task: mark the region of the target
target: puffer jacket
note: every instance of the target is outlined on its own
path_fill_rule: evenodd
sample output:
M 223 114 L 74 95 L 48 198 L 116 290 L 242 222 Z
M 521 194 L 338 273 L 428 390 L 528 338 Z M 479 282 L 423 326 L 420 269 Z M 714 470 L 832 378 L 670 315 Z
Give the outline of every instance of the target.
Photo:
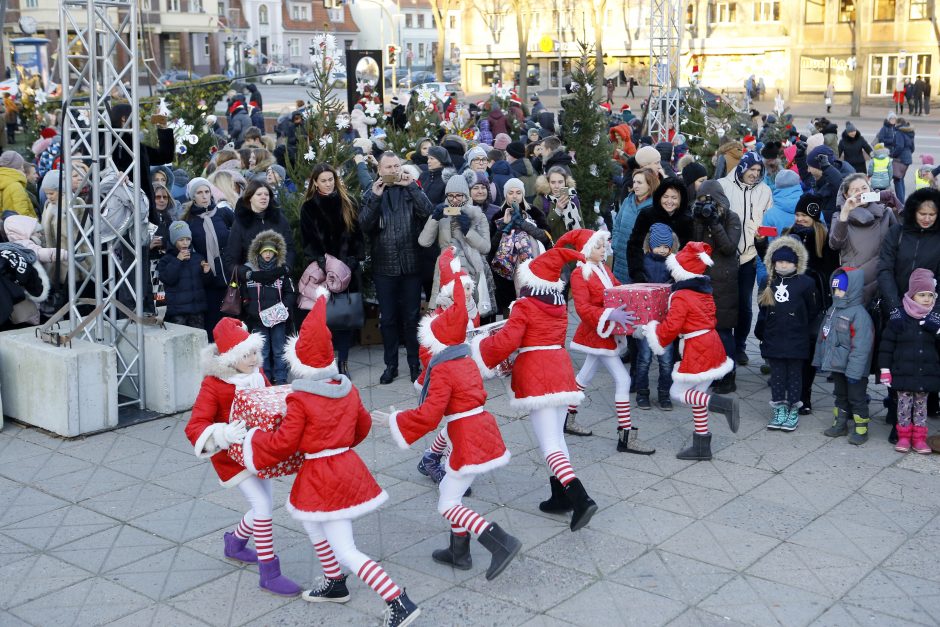
M 940 275 L 940 221 L 935 221 L 930 228 L 923 229 L 916 222 L 916 210 L 924 201 L 931 201 L 940 208 L 940 191 L 928 188 L 915 191 L 908 196 L 902 216 L 903 223 L 893 225 L 881 242 L 878 266 L 877 282 L 881 295 L 889 309 L 901 306 L 903 296 L 908 290 L 910 274 L 917 268 L 924 268 L 933 272 L 935 276 Z
M 767 285 L 759 298 L 760 308 L 755 334 L 761 341 L 761 355 L 767 359 L 809 359 L 812 354 L 815 325 L 820 309 L 820 299 L 815 281 L 805 274 L 809 254 L 799 240 L 789 237 L 781 237 L 769 245 L 764 261 L 768 274 Z M 773 254 L 782 248 L 790 248 L 797 255 L 796 274 L 785 277 L 776 274 L 772 258 Z
M 792 226 L 795 220 L 795 208 L 798 201 L 802 194 L 802 189 L 798 184 L 790 187 L 778 188 L 773 191 L 773 205 L 769 211 L 764 214 L 763 221 L 763 225 L 766 226 L 776 227 L 778 231 L 778 237 L 786 229 Z
M 364 194 L 359 220 L 363 232 L 371 238 L 372 271 L 378 275 L 395 276 L 418 273 L 421 269 L 418 258 L 418 234 L 433 210 L 433 206 L 425 194 L 414 182 L 406 187 L 395 185 L 386 188 L 380 196 L 376 196 L 369 188 Z
M 691 241 L 692 229 L 692 218 L 686 195 L 686 188 L 680 179 L 666 179 L 661 183 L 652 196 L 653 202 L 651 206 L 642 210 L 637 218 L 631 235 L 627 245 L 627 253 L 630 276 L 633 282 L 648 282 L 643 267 L 643 245 L 653 224 L 662 223 L 670 227 L 677 239 L 680 247 Z M 681 199 L 679 206 L 671 215 L 663 209 L 660 202 L 663 194 L 670 189 L 678 191 Z
M 289 310 L 293 309 L 296 298 L 296 290 L 289 274 L 290 267 L 286 265 L 287 259 L 287 245 L 284 236 L 274 230 L 266 230 L 259 233 L 250 244 L 247 263 L 243 267 L 248 271 L 252 271 L 253 276 L 241 285 L 241 292 L 244 304 L 243 310 L 246 316 L 253 319 L 260 319 L 260 311 L 282 302 Z M 276 258 L 277 268 L 273 273 L 281 275 L 271 280 L 262 280 L 254 276 L 259 271 L 260 251 L 265 244 L 272 244 L 277 250 Z
M 897 127 L 895 137 L 895 142 L 891 152 L 891 157 L 899 161 L 905 165 L 911 165 L 913 152 L 915 149 L 915 132 L 912 126 L 906 126 L 904 127 Z
M 431 203 L 435 206 L 443 202 L 445 198 L 446 182 L 456 171 L 450 167 L 444 167 L 431 170 L 423 171 L 418 180 L 420 187 Z
M 840 156 L 855 169 L 856 172 L 862 173 L 866 173 L 866 154 L 870 157 L 873 151 L 872 147 L 862 135 L 861 132 L 856 132 L 856 136 L 853 138 L 849 136 L 847 131 L 843 131 L 841 139 L 838 145 L 838 150 L 834 153 Z
M 870 203 L 866 206 L 859 206 L 852 210 L 847 221 L 843 222 L 838 214 L 834 215 L 829 234 L 829 243 L 831 248 L 838 252 L 841 265 L 856 268 L 862 271 L 864 278 L 864 291 L 861 302 L 867 304 L 876 293 L 878 286 L 878 275 L 879 259 L 881 247 L 890 230 L 897 222 L 893 213 L 880 203 Z
M 936 335 L 927 331 L 920 325 L 921 321 L 913 318 L 905 312 L 900 320 L 891 321 L 884 329 L 879 348 L 878 364 L 880 368 L 890 370 L 892 377 L 892 387 L 897 390 L 908 392 L 940 392 L 940 358 Z
M 39 262 L 48 270 L 54 262 L 56 254 L 56 247 L 42 247 L 42 229 L 36 218 L 21 215 L 9 216 L 1 222 L 8 242 L 20 245 L 33 251 L 37 256 Z M 62 249 L 61 254 L 61 259 L 68 259 L 68 250 Z M 39 243 L 33 239 L 34 234 L 40 235 L 36 239 Z
M 528 158 L 514 160 L 510 165 L 511 176 L 518 179 L 523 182 L 525 189 L 525 198 L 527 202 L 532 202 L 537 192 L 536 187 L 536 183 L 538 176 L 531 162 Z M 500 195 L 502 194 L 502 186 L 497 190 Z M 503 204 L 501 202 L 496 204 Z
M 36 218 L 37 214 L 26 190 L 26 178 L 23 172 L 12 168 L 0 167 L 0 204 L 1 211 L 12 211 L 20 215 Z
M 692 229 L 692 241 L 701 241 L 711 245 L 713 265 L 707 269 L 706 274 L 710 277 L 716 309 L 717 329 L 733 329 L 738 323 L 738 291 L 739 257 L 737 244 L 740 239 L 741 226 L 739 217 L 728 209 L 728 202 L 719 183 L 712 180 L 703 182 L 698 194 L 710 194 L 719 206 L 720 218 L 716 224 L 700 218 L 693 218 Z
M 843 373 L 849 378 L 861 380 L 868 377 L 873 350 L 875 331 L 871 318 L 864 306 L 863 297 L 865 275 L 860 269 L 846 270 L 848 281 L 846 293 L 840 298 L 833 297 L 834 303 L 824 317 L 817 338 L 813 362 L 813 366 L 822 371 Z
M 207 310 L 206 287 L 211 283 L 213 276 L 211 272 L 203 272 L 201 263 L 206 258 L 190 248 L 190 259 L 183 261 L 178 258 L 179 252 L 172 250 L 163 256 L 157 264 L 157 272 L 165 287 L 167 316 L 199 314 L 204 314 Z
M 258 234 L 269 229 L 277 232 L 284 237 L 286 244 L 286 264 L 288 268 L 293 267 L 294 259 L 293 234 L 287 219 L 272 197 L 268 207 L 264 212 L 257 214 L 252 211 L 249 204 L 240 198 L 236 204 L 234 221 L 222 254 L 223 262 L 228 273 L 237 268 L 240 278 L 245 279 L 241 266 L 248 261 L 248 252 L 252 242 Z
M 638 204 L 635 193 L 630 193 L 621 204 L 613 222 L 611 242 L 613 257 L 613 272 L 616 278 L 622 283 L 631 283 L 627 249 L 639 214 L 644 210 L 652 206 L 652 194 Z
M 494 106 L 487 119 L 489 123 L 491 133 L 493 137 L 501 133 L 510 134 L 509 121 L 499 106 Z

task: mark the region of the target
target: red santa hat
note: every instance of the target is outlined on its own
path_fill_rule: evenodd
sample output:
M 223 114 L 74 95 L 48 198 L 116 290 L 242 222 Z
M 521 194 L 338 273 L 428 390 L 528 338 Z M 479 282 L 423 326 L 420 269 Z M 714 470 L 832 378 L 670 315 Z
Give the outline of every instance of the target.
M 509 99 L 511 103 L 522 104 L 522 102 L 517 93 L 516 90 L 511 90 L 509 95 Z
M 554 247 L 534 259 L 527 260 L 519 266 L 516 277 L 522 287 L 529 287 L 535 294 L 554 291 L 561 292 L 564 287 L 564 281 L 560 278 L 562 270 L 567 263 L 574 261 L 585 262 L 585 257 L 581 252 L 568 248 Z
M 752 148 L 756 146 L 756 137 L 752 135 L 748 134 L 743 138 L 742 143 L 747 147 Z
M 604 102 L 597 105 L 601 108 L 603 109 L 608 113 L 612 112 L 611 111 L 611 106 L 608 102 Z
M 54 137 L 58 134 L 55 128 L 49 127 L 44 127 L 40 132 L 40 136 L 45 139 L 50 139 Z
M 628 111 L 632 110 L 629 104 L 623 104 L 620 109 L 621 112 Z
M 606 244 L 610 238 L 610 232 L 601 230 L 595 231 L 588 229 L 575 229 L 566 233 L 560 238 L 556 242 L 555 246 L 559 248 L 569 246 L 578 251 L 587 259 L 589 255 L 597 243 L 602 241 Z M 588 279 L 591 269 L 586 265 L 584 265 L 582 271 L 584 277 Z
M 250 333 L 244 323 L 234 318 L 224 316 L 216 325 L 213 330 L 213 336 L 220 363 L 233 368 L 239 361 L 253 353 L 259 352 L 264 347 L 264 337 L 257 333 Z
M 710 256 L 712 249 L 710 245 L 706 243 L 693 241 L 685 245 L 678 253 L 670 255 L 666 260 L 666 264 L 675 280 L 680 281 L 703 276 L 709 267 L 713 265 L 713 261 Z
M 459 278 L 462 284 L 471 288 L 473 287 L 473 283 L 472 279 L 461 267 L 459 259 L 455 255 L 455 248 L 451 246 L 443 250 L 438 260 L 439 278 L 439 295 L 452 299 L 454 294 L 454 288 L 456 284 L 456 280 Z
M 318 286 L 314 305 L 305 319 L 298 335 L 289 339 L 284 349 L 284 357 L 297 377 L 315 380 L 327 379 L 339 374 L 334 358 L 331 333 L 326 324 L 326 309 L 329 292 L 324 286 Z
M 426 315 L 419 324 L 418 337 L 420 344 L 428 349 L 432 355 L 436 355 L 448 347 L 465 343 L 469 319 L 466 302 L 465 290 L 454 290 L 453 304 L 440 313 Z

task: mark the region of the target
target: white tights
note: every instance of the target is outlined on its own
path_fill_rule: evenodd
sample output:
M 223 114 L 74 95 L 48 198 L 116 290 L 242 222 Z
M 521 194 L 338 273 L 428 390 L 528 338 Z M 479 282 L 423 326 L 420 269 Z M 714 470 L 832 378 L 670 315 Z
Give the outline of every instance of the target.
M 475 475 L 469 475 L 457 477 L 452 473 L 447 472 L 439 485 L 439 491 L 438 512 L 442 515 L 454 506 L 462 505 L 462 498 L 475 479 Z
M 554 406 L 535 409 L 530 412 L 529 417 L 544 458 L 551 454 L 560 451 L 568 458 L 568 451 L 564 436 L 564 425 L 568 409 L 564 406 Z
M 354 573 L 358 573 L 362 567 L 369 559 L 366 555 L 360 552 L 355 545 L 351 520 L 347 519 L 329 521 L 303 521 L 302 524 L 312 542 L 315 546 L 324 541 L 328 542 L 338 561 Z
M 265 520 L 273 518 L 273 480 L 269 479 L 261 479 L 253 475 L 240 482 L 237 486 L 249 504 L 251 509 L 244 515 L 252 521 L 257 520 Z
M 596 373 L 598 366 L 602 364 L 614 380 L 615 398 L 628 398 L 631 381 L 628 370 L 619 357 L 615 355 L 600 355 L 588 354 L 576 378 L 577 383 L 584 389 L 590 383 Z

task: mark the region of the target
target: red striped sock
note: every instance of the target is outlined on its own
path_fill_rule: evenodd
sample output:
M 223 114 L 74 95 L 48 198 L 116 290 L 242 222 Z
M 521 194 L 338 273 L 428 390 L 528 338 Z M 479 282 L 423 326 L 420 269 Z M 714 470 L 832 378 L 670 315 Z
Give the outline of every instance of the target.
M 708 411 L 706 406 L 694 405 L 692 409 L 694 424 L 694 431 L 698 434 L 708 434 Z
M 577 412 L 578 405 L 568 405 L 568 412 L 576 414 Z M 585 386 L 576 380 L 576 384 L 579 392 L 584 392 Z
M 692 389 L 685 391 L 684 399 L 687 404 L 692 407 L 699 406 L 707 407 L 709 403 L 710 397 L 707 393 Z
M 327 541 L 324 540 L 315 544 L 314 547 L 322 566 L 325 577 L 329 579 L 341 579 L 342 575 L 340 567 L 336 559 L 331 547 Z
M 449 521 L 454 525 L 468 530 L 476 536 L 479 536 L 490 524 L 475 512 L 461 505 L 457 505 L 444 512 L 443 517 Z
M 273 543 L 273 528 L 272 519 L 256 519 L 254 532 L 255 546 L 259 561 L 266 561 L 273 560 L 274 556 Z
M 631 405 L 628 397 L 623 400 L 615 400 L 615 405 L 618 422 L 618 428 L 623 429 L 632 429 L 631 410 Z
M 566 455 L 559 450 L 548 455 L 546 458 L 547 463 L 555 476 L 563 486 L 567 486 L 570 482 L 576 478 L 575 474 Z
M 401 594 L 401 590 L 378 564 L 371 560 L 367 560 L 362 566 L 357 573 L 359 578 L 368 585 L 387 602 L 394 600 Z
M 254 525 L 250 513 L 246 513 L 234 531 L 235 538 L 236 537 L 243 540 L 249 539 L 252 535 L 254 531 Z
M 451 531 L 454 535 L 459 536 L 465 536 L 469 534 L 466 528 L 461 527 L 457 525 L 451 524 Z
M 434 453 L 441 455 L 447 450 L 448 442 L 444 431 L 440 431 L 430 446 L 430 450 Z

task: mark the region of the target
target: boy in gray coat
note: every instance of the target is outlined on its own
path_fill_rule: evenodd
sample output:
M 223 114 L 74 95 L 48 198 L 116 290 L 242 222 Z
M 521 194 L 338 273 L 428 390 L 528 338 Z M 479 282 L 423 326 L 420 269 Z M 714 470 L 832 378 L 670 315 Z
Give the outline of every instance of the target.
M 848 435 L 849 417 L 853 419 L 854 429 L 849 437 L 849 444 L 862 445 L 868 438 L 869 412 L 866 391 L 874 340 L 874 329 L 872 321 L 863 304 L 864 273 L 860 270 L 848 267 L 836 269 L 831 278 L 833 304 L 826 313 L 818 335 L 813 365 L 818 369 L 832 374 L 834 386 L 835 403 L 833 425 L 823 433 L 830 438 Z

